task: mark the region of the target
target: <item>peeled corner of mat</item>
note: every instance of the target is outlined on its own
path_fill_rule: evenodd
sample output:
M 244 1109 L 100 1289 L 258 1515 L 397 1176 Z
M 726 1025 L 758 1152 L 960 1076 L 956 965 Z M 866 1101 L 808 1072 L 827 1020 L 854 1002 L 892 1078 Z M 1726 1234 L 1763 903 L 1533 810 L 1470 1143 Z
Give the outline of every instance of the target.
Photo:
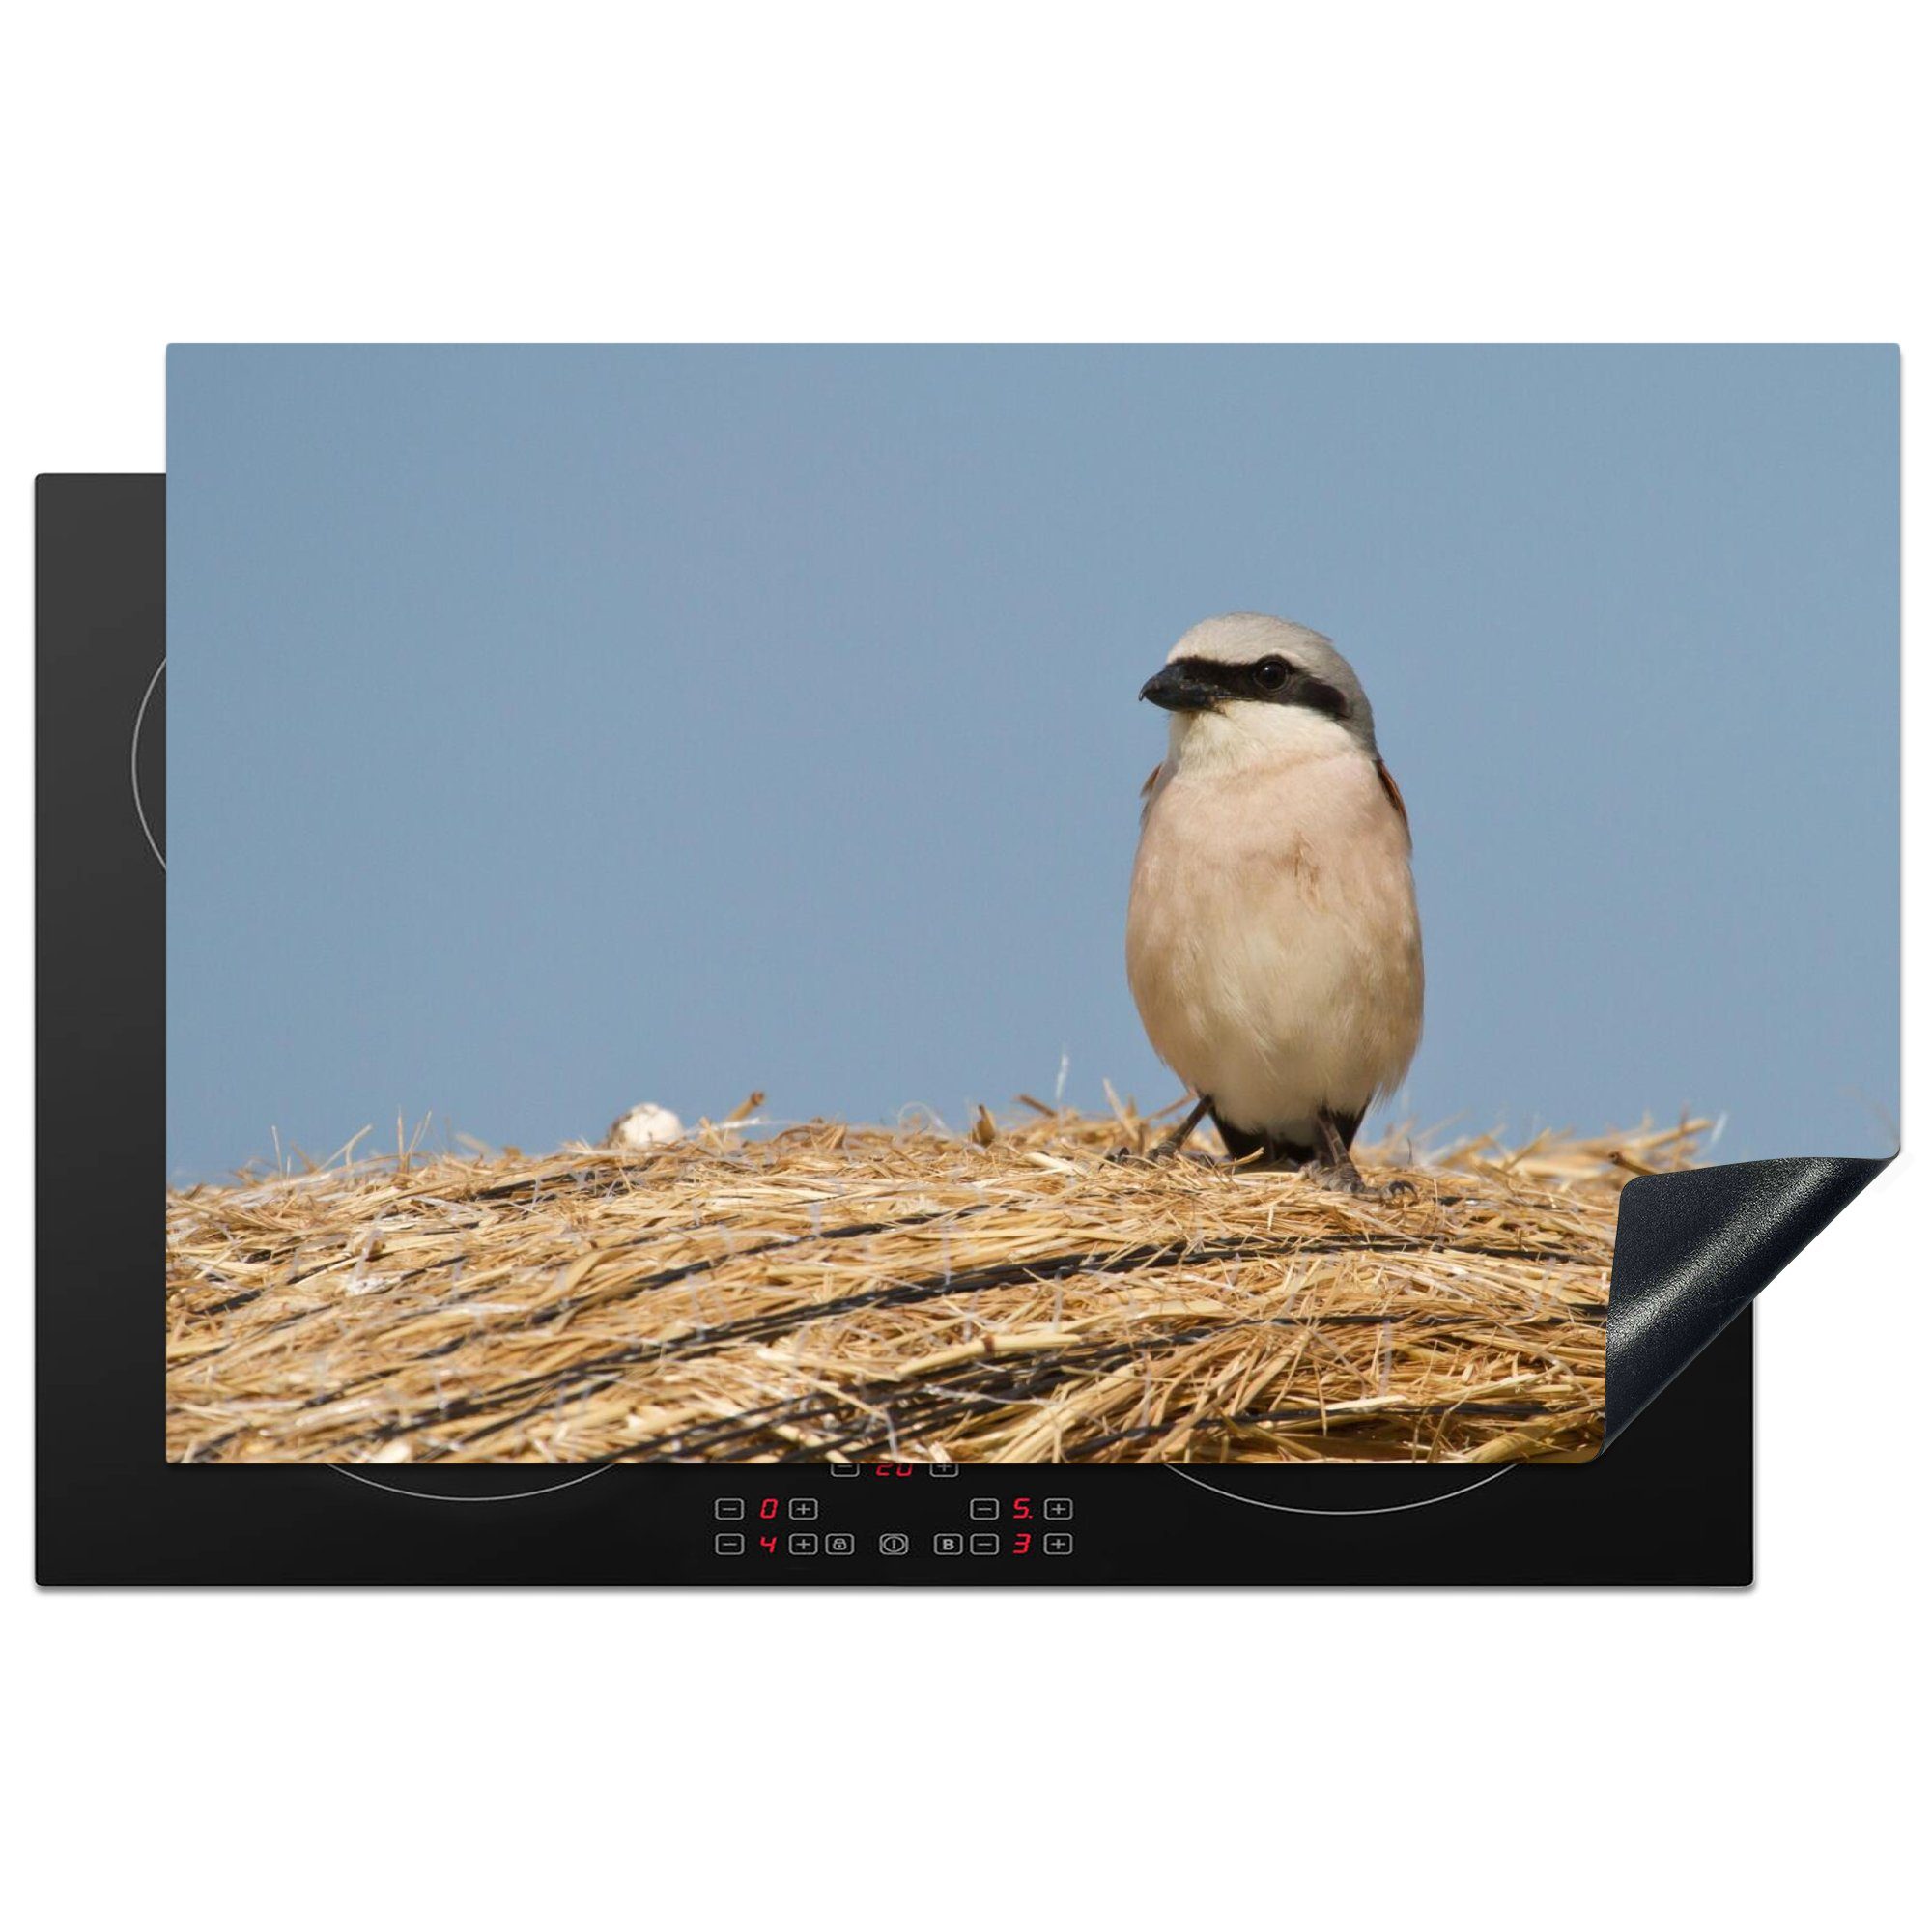
M 1624 1189 L 1619 1205 L 1607 1324 L 1605 1447 L 1894 1157 L 1801 1157 L 1732 1164 L 1639 1177 Z

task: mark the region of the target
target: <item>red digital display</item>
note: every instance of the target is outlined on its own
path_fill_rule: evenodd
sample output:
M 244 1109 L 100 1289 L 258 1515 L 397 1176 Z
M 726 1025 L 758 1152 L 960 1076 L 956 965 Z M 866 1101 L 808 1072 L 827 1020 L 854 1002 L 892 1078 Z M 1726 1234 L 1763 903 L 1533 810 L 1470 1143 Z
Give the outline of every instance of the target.
M 815 1527 L 822 1514 L 820 1498 L 797 1492 L 754 1496 L 715 1496 L 712 1514 L 721 1522 L 752 1518 L 762 1529 L 753 1532 L 757 1553 L 790 1558 L 849 1557 L 875 1549 L 880 1557 L 1066 1557 L 1073 1553 L 1074 1535 L 1061 1526 L 1076 1514 L 1073 1499 L 1065 1496 L 999 1495 L 983 1492 L 959 1497 L 967 1521 L 959 1526 L 914 1531 L 898 1525 L 862 1530 Z M 845 1465 L 855 1475 L 869 1471 L 874 1477 L 908 1479 L 928 1472 L 927 1465 L 882 1463 Z M 714 1534 L 715 1554 L 741 1557 L 752 1551 L 753 1537 L 730 1529 Z M 1005 1517 L 1009 1527 L 994 1527 Z M 895 1494 L 893 1502 L 912 1500 Z M 1044 1520 L 1043 1530 L 1032 1525 Z

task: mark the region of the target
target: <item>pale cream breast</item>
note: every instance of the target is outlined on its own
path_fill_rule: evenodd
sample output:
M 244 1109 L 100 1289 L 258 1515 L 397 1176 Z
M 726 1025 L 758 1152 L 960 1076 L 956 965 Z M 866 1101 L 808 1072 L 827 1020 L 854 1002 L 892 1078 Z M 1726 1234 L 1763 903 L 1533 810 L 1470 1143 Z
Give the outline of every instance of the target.
M 1146 807 L 1129 904 L 1126 956 L 1131 988 L 1151 1041 L 1165 1063 L 1236 1126 L 1309 1142 L 1317 1109 L 1357 1114 L 1399 1084 L 1419 1042 L 1423 1002 L 1422 956 L 1406 826 L 1370 758 L 1358 746 L 1324 739 L 1251 752 L 1226 735 L 1174 745 Z

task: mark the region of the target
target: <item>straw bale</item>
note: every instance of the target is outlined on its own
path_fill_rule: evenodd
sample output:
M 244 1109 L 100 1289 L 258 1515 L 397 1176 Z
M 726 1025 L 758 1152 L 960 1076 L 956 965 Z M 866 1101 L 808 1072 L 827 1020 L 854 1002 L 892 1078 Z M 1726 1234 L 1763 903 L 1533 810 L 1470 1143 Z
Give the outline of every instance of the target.
M 1606 1306 L 1617 1195 L 1631 1174 L 1690 1163 L 1705 1122 L 1589 1139 L 1548 1133 L 1511 1150 L 1485 1136 L 1422 1154 L 1400 1139 L 1357 1154 L 1371 1183 L 1405 1180 L 1411 1191 L 1342 1195 L 1302 1175 L 1232 1167 L 1207 1151 L 1157 1163 L 1108 1156 L 1150 1146 L 1159 1127 L 1126 1102 L 1089 1118 L 1029 1099 L 1013 1121 L 980 1110 L 967 1131 L 767 1123 L 746 1109 L 665 1145 L 574 1145 L 552 1154 L 412 1149 L 171 1192 L 167 1202 L 167 1455 L 178 1462 L 569 1463 L 610 1460 L 1073 1463 L 1577 1460 L 1602 1441 Z

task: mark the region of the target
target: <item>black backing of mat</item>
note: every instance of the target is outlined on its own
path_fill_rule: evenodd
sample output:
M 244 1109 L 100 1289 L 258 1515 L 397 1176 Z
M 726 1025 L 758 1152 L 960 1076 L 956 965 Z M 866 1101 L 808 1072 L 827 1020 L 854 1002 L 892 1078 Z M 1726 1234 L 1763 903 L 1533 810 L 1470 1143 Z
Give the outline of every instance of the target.
M 1605 1440 L 1607 1447 L 1749 1304 L 1752 1298 L 1889 1164 L 1889 1158 L 1807 1157 L 1731 1164 L 1634 1179 L 1620 1198 L 1607 1331 Z
M 950 1481 L 888 1466 L 837 1480 L 823 1467 L 627 1465 L 568 1471 L 176 1467 L 163 1458 L 163 1381 L 156 1287 L 163 1246 L 165 958 L 162 805 L 165 505 L 160 476 L 42 477 L 38 485 L 37 1575 L 41 1583 L 289 1583 L 1602 1584 L 1746 1584 L 1752 1569 L 1751 1349 L 1748 1297 L 1882 1163 L 1779 1163 L 1718 1203 L 1705 1186 L 1744 1168 L 1636 1180 L 1623 1196 L 1610 1322 L 1612 1433 L 1649 1404 L 1642 1429 L 1592 1464 L 1483 1471 L 1377 1467 L 963 1469 Z

